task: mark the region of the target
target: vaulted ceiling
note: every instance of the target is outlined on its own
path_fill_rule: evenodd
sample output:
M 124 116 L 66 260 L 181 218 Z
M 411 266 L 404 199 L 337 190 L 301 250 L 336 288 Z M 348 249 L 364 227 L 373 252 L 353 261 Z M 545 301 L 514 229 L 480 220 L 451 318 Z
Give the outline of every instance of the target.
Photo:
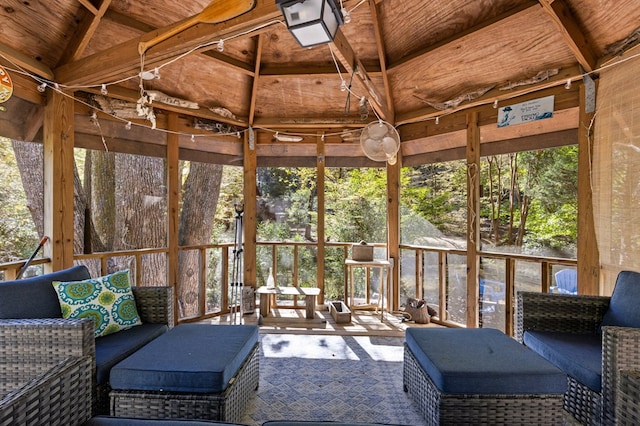
M 453 157 L 465 144 L 466 111 L 479 110 L 483 142 L 521 141 L 538 135 L 538 144 L 562 144 L 570 141 L 577 126 L 578 88 L 584 72 L 597 79 L 599 69 L 634 49 L 640 37 L 640 8 L 636 0 L 343 0 L 343 7 L 352 19 L 341 27 L 333 43 L 308 49 L 300 47 L 285 26 L 274 0 L 256 0 L 252 10 L 217 24 L 199 22 L 139 54 L 139 43 L 166 33 L 218 0 L 153 0 L 4 0 L 0 9 L 0 64 L 11 73 L 15 93 L 0 113 L 0 135 L 29 141 L 41 139 L 42 111 L 46 95 L 36 89 L 44 81 L 50 90 L 57 86 L 80 101 L 76 108 L 76 145 L 102 149 L 91 113 L 97 111 L 101 131 L 118 150 L 133 150 L 123 140 L 162 145 L 164 135 L 143 118 L 129 119 L 113 107 L 114 99 L 136 104 L 144 87 L 198 105 L 188 109 L 183 102 L 154 103 L 158 129 L 167 129 L 167 113 L 179 114 L 179 128 L 184 147 L 212 153 L 212 161 L 232 163 L 243 153 L 235 133 L 242 135 L 250 127 L 254 129 L 264 164 L 275 164 L 283 157 L 298 158 L 302 164 L 316 155 L 315 144 L 320 137 L 327 145 L 327 156 L 362 162 L 357 130 L 379 118 L 395 125 L 401 134 L 403 158 L 415 162 Z M 555 118 L 516 129 L 496 129 L 495 100 L 500 106 L 551 94 L 555 95 Z M 274 134 L 303 136 L 301 143 L 277 142 Z M 141 82 L 140 70 L 154 72 L 157 68 L 160 78 Z M 570 90 L 564 89 L 568 79 L 575 83 Z M 548 140 L 540 142 L 540 134 L 549 134 Z M 136 129 L 124 130 L 130 120 Z M 102 96 L 112 101 L 108 108 Z

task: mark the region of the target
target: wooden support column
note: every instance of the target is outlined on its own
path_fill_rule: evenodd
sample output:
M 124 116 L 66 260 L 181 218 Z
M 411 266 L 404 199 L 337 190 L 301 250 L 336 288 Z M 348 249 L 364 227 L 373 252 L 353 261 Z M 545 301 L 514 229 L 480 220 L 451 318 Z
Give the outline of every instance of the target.
M 174 323 L 177 324 L 179 311 L 178 307 L 177 288 L 179 272 L 179 225 L 180 221 L 179 214 L 180 186 L 179 159 L 179 134 L 175 133 L 179 129 L 177 113 L 170 112 L 168 115 L 168 128 L 170 131 L 167 135 L 167 178 L 168 226 L 168 283 L 173 288 L 174 296 Z
M 54 90 L 49 90 L 44 115 L 44 138 L 43 142 L 44 164 L 44 234 L 49 237 L 49 243 L 44 246 L 44 256 L 51 258 L 51 265 L 45 265 L 46 272 L 55 271 L 73 266 L 74 246 L 74 103 L 73 98 Z
M 591 184 L 591 154 L 593 150 L 592 139 L 590 133 L 594 112 L 589 113 L 585 112 L 585 104 L 586 92 L 585 85 L 580 85 L 580 111 L 578 131 L 578 143 L 579 147 L 578 164 L 578 231 L 577 260 L 578 294 L 595 295 L 600 295 L 599 280 L 599 253 L 596 238 L 593 211 Z
M 254 141 L 249 132 L 245 132 L 244 147 L 244 214 L 243 218 L 244 226 L 244 236 L 243 257 L 244 273 L 243 282 L 245 286 L 256 288 L 257 282 L 256 276 L 257 272 L 256 268 L 257 202 L 257 158 L 256 149 L 257 133 Z
M 390 272 L 390 278 L 393 285 L 389 296 L 391 303 L 390 308 L 393 312 L 399 309 L 400 285 L 400 279 L 399 265 L 400 251 L 399 247 L 400 243 L 400 176 L 402 158 L 400 150 L 397 155 L 397 160 L 395 164 L 391 165 L 387 163 L 387 256 L 389 261 L 393 261 L 393 266 Z
M 479 200 L 480 192 L 479 188 L 480 168 L 480 133 L 478 123 L 478 113 L 475 111 L 467 113 L 467 145 L 466 150 L 467 170 L 467 273 L 466 324 L 468 328 L 475 328 L 479 327 L 478 301 L 479 297 L 479 259 L 477 253 L 480 249 L 479 214 Z
M 317 161 L 316 165 L 317 169 L 317 255 L 317 286 L 320 290 L 317 302 L 320 305 L 324 305 L 325 275 L 325 243 L 326 239 L 325 234 L 325 150 L 324 135 L 317 137 Z

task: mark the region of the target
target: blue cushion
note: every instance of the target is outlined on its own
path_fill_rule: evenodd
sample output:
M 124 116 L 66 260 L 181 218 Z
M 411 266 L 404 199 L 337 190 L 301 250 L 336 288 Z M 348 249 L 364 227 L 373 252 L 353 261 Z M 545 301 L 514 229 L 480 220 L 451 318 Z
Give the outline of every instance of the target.
M 599 334 L 577 334 L 540 331 L 526 331 L 523 338 L 525 345 L 541 355 L 579 382 L 597 392 L 601 390 L 601 374 L 602 355 L 601 338 Z
M 138 425 L 143 426 L 147 425 L 160 426 L 176 426 L 203 425 L 201 426 L 216 424 L 220 425 L 245 426 L 240 424 L 209 420 L 172 419 L 146 419 L 124 418 L 101 416 L 96 416 L 87 421 L 83 426 L 136 426 Z
M 280 421 L 267 421 L 262 424 L 262 426 L 385 426 L 383 425 L 392 426 L 387 424 L 377 423 L 340 422 L 330 421 L 308 421 L 300 420 L 298 421 L 294 420 L 290 421 L 286 420 Z
M 51 273 L 20 280 L 0 282 L 0 319 L 62 318 L 61 310 L 57 295 L 52 285 L 52 281 L 60 281 L 64 282 L 82 280 L 90 278 L 89 270 L 84 265 L 81 265 Z
M 537 354 L 496 329 L 459 329 L 407 328 L 405 340 L 408 348 L 414 355 L 418 363 L 441 392 L 456 394 L 561 394 L 567 390 L 567 376 L 552 364 Z
M 158 390 L 195 393 L 220 393 L 226 389 L 230 379 L 234 377 L 258 341 L 258 327 L 251 325 L 225 325 L 183 324 L 172 329 L 113 367 L 110 374 L 110 384 L 113 389 L 128 390 Z
M 616 326 L 640 328 L 640 309 L 637 308 L 640 304 L 640 273 L 629 271 L 621 271 L 618 275 L 613 293 L 611 298 L 609 307 L 602 320 L 600 326 Z
M 136 351 L 149 342 L 168 331 L 167 325 L 159 324 L 143 324 L 138 326 L 102 337 L 95 338 L 96 364 L 96 374 L 97 384 L 103 384 L 109 380 L 109 373 L 112 367 Z

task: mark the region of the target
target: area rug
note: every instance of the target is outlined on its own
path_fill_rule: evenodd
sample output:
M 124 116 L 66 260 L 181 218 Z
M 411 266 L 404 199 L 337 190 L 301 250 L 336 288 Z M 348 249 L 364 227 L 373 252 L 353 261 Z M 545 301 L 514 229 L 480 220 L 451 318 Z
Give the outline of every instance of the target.
M 299 420 L 357 422 L 370 422 L 399 425 L 425 425 L 416 406 L 403 390 L 402 379 L 403 349 L 404 338 L 395 337 L 277 334 L 261 334 L 260 382 L 257 397 L 253 398 L 241 422 L 248 425 L 259 425 L 268 420 Z

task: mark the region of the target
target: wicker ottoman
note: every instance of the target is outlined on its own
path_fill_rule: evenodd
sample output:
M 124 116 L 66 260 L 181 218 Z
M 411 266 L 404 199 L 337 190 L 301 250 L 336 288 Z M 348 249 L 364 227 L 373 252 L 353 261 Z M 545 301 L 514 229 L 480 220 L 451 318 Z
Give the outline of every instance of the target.
M 442 329 L 410 328 L 406 332 L 403 375 L 404 387 L 416 403 L 427 425 L 449 425 L 474 424 L 501 425 L 562 424 L 563 395 L 567 387 L 567 376 L 553 365 L 537 354 L 497 330 L 491 329 Z
M 240 325 L 220 325 L 186 324 L 176 327 L 156 339 L 113 367 L 110 374 L 111 394 L 111 416 L 155 419 L 170 418 L 214 420 L 230 422 L 239 422 L 249 401 L 257 391 L 259 378 L 258 326 Z

